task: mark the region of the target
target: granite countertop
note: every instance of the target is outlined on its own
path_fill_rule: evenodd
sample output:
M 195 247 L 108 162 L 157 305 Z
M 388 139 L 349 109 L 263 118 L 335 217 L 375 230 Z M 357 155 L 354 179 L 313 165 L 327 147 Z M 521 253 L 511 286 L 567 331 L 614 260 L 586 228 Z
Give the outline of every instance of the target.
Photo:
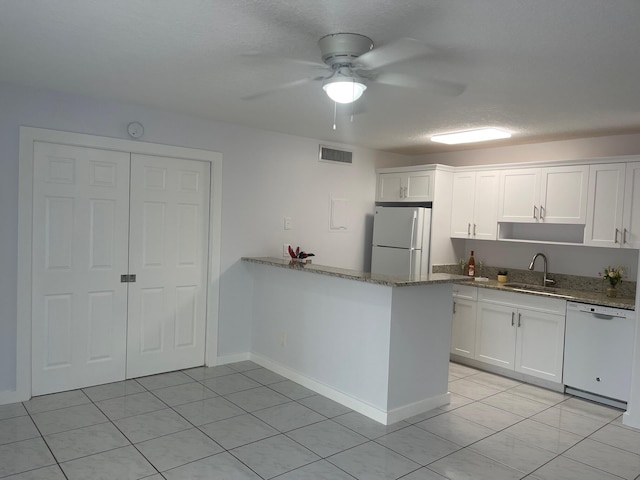
M 566 300 L 595 305 L 599 305 L 619 308 L 629 310 L 635 310 L 635 298 L 623 298 L 619 297 L 613 298 L 607 297 L 604 293 L 589 291 L 575 290 L 563 288 L 549 287 L 549 291 L 567 296 Z M 541 292 L 519 292 L 509 287 L 505 287 L 504 284 L 500 283 L 495 280 L 489 280 L 487 281 L 479 281 L 465 282 L 465 284 L 482 288 L 486 288 L 530 295 L 535 295 L 550 298 L 563 298 L 561 297 L 550 297 Z
M 324 275 L 392 287 L 415 286 L 448 283 L 468 282 L 473 281 L 466 276 L 443 273 L 433 273 L 429 275 L 419 276 L 397 276 L 377 275 L 366 272 L 321 265 L 313 263 L 303 263 L 293 262 L 289 259 L 284 258 L 264 257 L 242 257 L 241 260 L 247 262 L 267 265 L 294 270 Z

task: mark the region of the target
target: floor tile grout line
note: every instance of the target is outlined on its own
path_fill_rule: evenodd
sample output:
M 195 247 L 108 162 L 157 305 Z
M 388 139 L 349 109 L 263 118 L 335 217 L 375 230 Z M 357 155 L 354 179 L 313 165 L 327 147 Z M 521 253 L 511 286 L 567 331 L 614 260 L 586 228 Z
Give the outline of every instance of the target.
M 282 404 L 277 404 L 276 406 L 280 405 L 284 405 L 292 403 L 296 403 L 317 413 L 323 416 L 325 418 L 316 422 L 289 430 L 283 431 L 270 425 L 271 427 L 275 428 L 278 433 L 266 438 L 269 438 L 273 436 L 282 435 L 291 440 L 305 449 L 310 451 L 321 459 L 325 460 L 329 458 L 334 455 L 344 452 L 361 445 L 372 442 L 383 447 L 388 449 L 403 457 L 415 462 L 407 457 L 396 451 L 391 448 L 381 444 L 378 440 L 382 437 L 391 433 L 405 429 L 410 426 L 417 426 L 420 428 L 418 424 L 424 421 L 435 417 L 440 416 L 446 413 L 451 413 L 456 416 L 455 410 L 463 407 L 467 405 L 472 405 L 475 403 L 480 403 L 484 405 L 488 405 L 498 409 L 507 413 L 515 414 L 514 413 L 499 407 L 494 406 L 489 404 L 486 404 L 482 401 L 491 397 L 508 391 L 521 385 L 517 385 L 500 391 L 488 396 L 477 400 L 473 399 L 469 399 L 470 401 L 469 403 L 452 409 L 447 411 L 443 411 L 433 416 L 426 419 L 420 420 L 416 420 L 413 422 L 407 422 L 407 425 L 400 428 L 391 432 L 371 438 L 364 436 L 366 440 L 362 443 L 348 449 L 341 450 L 340 452 L 336 452 L 335 454 L 324 457 L 322 457 L 309 449 L 292 438 L 287 434 L 296 430 L 310 426 L 314 424 L 330 420 L 362 436 L 362 434 L 346 425 L 341 424 L 334 419 L 339 417 L 354 412 L 352 411 L 331 417 L 327 417 L 321 413 L 316 411 L 309 407 L 308 407 L 299 401 L 303 399 L 318 394 L 314 393 L 306 397 L 301 397 L 297 399 L 294 399 L 270 387 L 274 385 L 281 382 L 272 382 L 268 384 L 263 383 L 245 375 L 248 378 L 254 381 L 259 384 L 259 387 L 252 387 L 254 388 L 265 387 L 272 391 L 281 395 L 288 399 L 288 401 Z M 634 452 L 630 452 L 621 448 L 590 438 L 595 433 L 609 425 L 618 426 L 612 423 L 619 418 L 619 415 L 613 419 L 609 420 L 593 432 L 587 435 L 577 435 L 582 438 L 573 445 L 562 451 L 562 453 L 552 452 L 556 455 L 547 462 L 536 469 L 532 472 L 526 475 L 527 477 L 533 475 L 533 473 L 543 466 L 557 458 L 564 455 L 570 449 L 584 441 L 585 439 L 589 438 L 592 440 L 602 444 L 616 449 L 626 453 L 634 454 Z M 461 447 L 455 451 L 457 452 L 472 447 L 476 443 L 497 434 L 502 432 L 512 426 L 522 422 L 527 419 L 530 419 L 548 427 L 558 429 L 556 430 L 567 431 L 560 428 L 555 427 L 538 422 L 534 419 L 532 417 L 557 406 L 575 397 L 569 396 L 558 402 L 552 405 L 544 404 L 548 407 L 539 412 L 523 417 L 522 420 L 501 429 L 489 435 L 470 444 L 465 446 L 457 445 Z M 230 450 L 226 449 L 217 443 L 214 439 L 210 437 L 204 432 L 200 428 L 200 427 L 193 424 L 187 419 L 180 414 L 175 408 L 177 406 L 184 405 L 182 404 L 174 406 L 166 404 L 160 397 L 154 393 L 154 390 L 151 390 L 141 384 L 138 384 L 143 388 L 145 392 L 149 392 L 163 404 L 165 404 L 167 409 L 171 409 L 187 422 L 193 428 L 199 431 L 204 434 L 222 448 L 222 451 L 218 453 L 228 452 L 233 455 Z M 249 412 L 225 397 L 224 395 L 220 395 L 209 387 L 205 385 L 201 382 L 208 379 L 203 379 L 203 381 L 200 381 L 191 377 L 182 370 L 177 370 L 189 377 L 192 381 L 187 382 L 184 384 L 191 383 L 198 383 L 202 384 L 206 388 L 210 390 L 217 396 L 223 398 L 228 401 L 232 403 L 245 413 L 250 415 L 258 420 L 263 421 L 253 413 L 272 407 L 268 407 L 262 408 L 253 412 Z M 108 417 L 105 417 L 108 419 L 104 422 L 100 422 L 97 424 L 87 425 L 91 426 L 103 424 L 110 423 L 126 438 L 130 445 L 134 447 L 154 468 L 163 478 L 164 476 L 155 467 L 144 455 L 137 447 L 136 444 L 132 443 L 126 435 L 119 429 L 114 420 L 112 420 Z M 55 456 L 49 445 L 46 441 L 41 431 L 33 419 L 33 414 L 27 410 L 23 404 L 23 408 L 25 409 L 26 413 L 25 415 L 19 415 L 16 417 L 28 416 L 34 424 L 41 438 L 45 441 L 45 445 L 46 445 L 53 457 L 56 462 L 56 465 L 62 470 L 60 464 Z M 104 414 L 104 411 L 97 405 L 97 401 L 95 401 L 88 396 L 82 389 L 76 389 L 81 392 L 88 398 L 89 402 L 83 403 L 76 405 L 67 406 L 55 409 L 50 410 L 46 410 L 42 412 L 36 412 L 39 413 L 43 413 L 49 411 L 54 411 L 59 410 L 65 408 L 70 408 L 76 406 L 86 405 L 88 403 L 92 403 L 100 412 Z M 578 411 L 576 412 L 572 411 L 570 412 L 585 418 L 591 418 L 589 419 L 594 420 L 605 421 L 586 414 L 583 414 Z M 79 427 L 61 432 L 57 432 L 54 434 L 67 432 L 83 428 L 87 428 L 86 427 Z M 522 395 L 517 395 L 528 400 L 540 403 L 533 399 Z M 487 385 L 483 384 L 479 382 L 474 382 L 481 386 L 492 388 L 494 388 Z M 159 438 L 168 435 L 174 434 L 179 432 L 172 432 L 174 433 L 159 436 L 153 438 Z M 169 388 L 173 386 L 185 385 L 183 384 L 179 384 L 177 385 L 171 385 L 161 388 Z M 104 452 L 114 450 L 118 448 L 124 448 L 122 447 L 117 447 L 115 448 L 106 450 Z M 303 466 L 299 466 L 289 472 L 294 471 L 300 468 L 303 468 Z M 140 414 L 151 413 L 159 410 L 154 410 L 150 412 L 144 412 Z M 592 467 L 604 472 L 612 474 L 596 467 Z M 482 372 L 478 371 L 476 374 L 472 374 L 467 376 L 468 377 L 475 375 Z M 496 460 L 491 459 L 491 460 L 501 464 L 503 463 Z M 452 441 L 443 437 L 439 437 L 450 442 Z M 454 452 L 445 456 L 440 458 L 441 459 L 453 454 Z M 255 442 L 248 442 L 250 443 L 242 445 L 242 446 L 251 444 Z M 433 462 L 422 466 L 419 468 L 425 467 Z M 566 431 L 575 435 L 577 434 L 573 432 Z M 233 392 L 228 394 L 229 395 L 239 392 Z M 475 423 L 474 421 L 465 419 L 473 423 Z M 433 432 L 428 432 L 434 435 L 438 436 L 437 434 L 433 434 Z M 261 367 L 258 367 L 251 370 L 255 370 Z M 66 477 L 66 474 L 62 471 L 64 476 Z M 285 379 L 281 381 L 287 381 L 286 377 Z M 469 398 L 462 395 L 460 395 L 465 398 Z M 130 379 L 135 381 L 138 379 Z M 204 424 L 201 426 L 208 425 L 209 424 Z M 178 430 L 183 431 L 188 429 Z M 573 460 L 577 462 L 582 463 L 576 460 Z M 508 467 L 508 465 L 503 464 L 503 465 Z M 482 456 L 482 454 L 475 452 Z M 243 373 L 242 371 L 237 373 Z M 246 391 L 245 389 L 240 391 Z M 122 395 L 123 397 L 128 395 Z M 186 403 L 192 403 L 191 401 Z M 240 448 L 240 446 L 234 448 Z M 103 451 L 98 453 L 104 453 Z M 84 458 L 84 456 L 78 458 Z M 139 393 L 144 393 L 142 392 L 136 392 Z M 119 398 L 117 397 L 111 397 L 114 398 Z M 17 418 L 15 417 L 9 417 L 12 418 Z M 131 418 L 129 417 L 123 417 L 126 418 Z M 215 421 L 210 423 L 215 423 Z M 514 392 L 514 394 L 518 394 Z M 425 429 L 427 432 L 429 431 Z M 420 463 L 416 462 L 420 465 Z M 129 394 L 134 395 L 136 394 Z

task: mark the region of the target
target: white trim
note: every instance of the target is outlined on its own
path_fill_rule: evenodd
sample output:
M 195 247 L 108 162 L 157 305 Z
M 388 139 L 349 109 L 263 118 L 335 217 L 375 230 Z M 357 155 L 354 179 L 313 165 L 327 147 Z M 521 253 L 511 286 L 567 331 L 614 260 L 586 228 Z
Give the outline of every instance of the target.
M 181 147 L 90 135 L 20 126 L 19 175 L 17 305 L 16 391 L 0 392 L 0 404 L 28 400 L 31 396 L 31 303 L 32 267 L 31 263 L 32 247 L 33 181 L 33 166 L 34 158 L 33 145 L 36 141 L 127 152 L 139 154 L 181 158 L 211 162 L 210 222 L 207 308 L 206 327 L 205 364 L 214 364 L 217 357 L 218 307 L 219 301 L 220 253 L 222 206 L 222 154 L 217 152 Z
M 339 403 L 384 425 L 388 425 L 425 412 L 435 408 L 450 404 L 450 394 L 448 393 L 425 399 L 415 403 L 397 408 L 389 411 L 385 411 L 344 393 L 281 364 L 259 354 L 251 353 L 250 360 L 295 382 L 315 392 Z

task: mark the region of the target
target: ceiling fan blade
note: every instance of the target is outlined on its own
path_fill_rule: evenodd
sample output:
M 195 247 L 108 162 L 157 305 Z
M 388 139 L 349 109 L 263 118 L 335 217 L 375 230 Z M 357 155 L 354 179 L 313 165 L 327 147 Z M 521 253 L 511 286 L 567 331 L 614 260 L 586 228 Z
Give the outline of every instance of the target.
M 381 84 L 402 87 L 422 89 L 436 91 L 437 93 L 449 96 L 460 96 L 465 90 L 467 85 L 453 81 L 436 79 L 422 79 L 400 74 L 388 73 L 384 73 L 377 76 L 374 81 Z
M 410 38 L 402 38 L 389 44 L 374 49 L 358 57 L 354 63 L 359 67 L 363 67 L 367 69 L 378 69 L 392 64 L 427 55 L 435 51 L 422 42 L 418 40 Z
M 318 62 L 296 59 L 265 53 L 256 52 L 254 53 L 247 53 L 241 54 L 238 56 L 246 58 L 252 61 L 264 61 L 269 63 L 273 63 L 277 62 L 292 65 L 297 65 L 306 67 L 328 69 L 326 64 Z
M 317 77 L 301 79 L 290 82 L 285 83 L 275 87 L 242 97 L 240 97 L 244 100 L 253 100 L 258 99 L 271 94 L 284 90 L 297 87 L 315 81 L 323 80 L 326 77 L 322 76 Z

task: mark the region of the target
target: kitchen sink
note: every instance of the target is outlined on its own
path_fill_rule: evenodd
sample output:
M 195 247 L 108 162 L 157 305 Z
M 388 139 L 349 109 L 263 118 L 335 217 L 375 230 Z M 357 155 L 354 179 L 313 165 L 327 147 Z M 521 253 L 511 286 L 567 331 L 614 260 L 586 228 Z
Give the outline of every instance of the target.
M 575 298 L 570 295 L 565 294 L 558 292 L 555 287 L 546 287 L 538 285 L 525 284 L 519 283 L 506 283 L 502 286 L 511 289 L 517 292 L 526 293 L 533 293 L 553 297 L 570 299 Z

